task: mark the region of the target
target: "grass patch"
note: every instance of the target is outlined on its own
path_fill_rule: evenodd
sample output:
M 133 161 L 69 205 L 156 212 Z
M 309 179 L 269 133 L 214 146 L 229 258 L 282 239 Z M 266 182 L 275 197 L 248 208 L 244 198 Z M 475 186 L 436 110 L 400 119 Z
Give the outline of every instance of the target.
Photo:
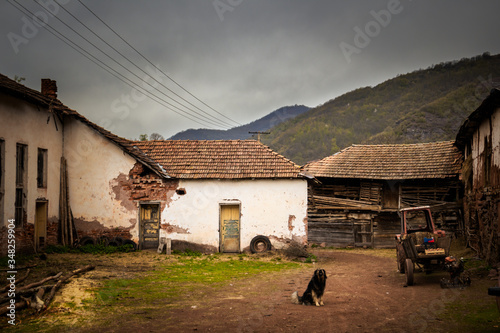
M 470 288 L 475 290 L 476 292 L 466 289 L 460 292 L 458 299 L 446 305 L 445 309 L 439 316 L 440 320 L 447 323 L 446 329 L 440 331 L 453 332 L 500 332 L 500 316 L 495 297 L 487 296 L 487 287 L 492 285 L 490 280 L 473 280 L 473 284 Z
M 71 248 L 67 246 L 57 245 L 49 245 L 44 249 L 45 253 L 50 254 L 59 253 L 57 254 L 72 253 L 78 253 L 101 254 L 107 254 L 123 252 L 130 252 L 134 251 L 133 245 L 129 244 L 117 246 L 107 246 L 103 244 L 89 244 L 81 246 L 75 248 Z
M 148 304 L 170 304 L 193 290 L 204 290 L 203 286 L 209 286 L 216 287 L 229 281 L 247 277 L 264 272 L 273 272 L 301 267 L 299 263 L 254 260 L 242 257 L 232 258 L 222 258 L 214 256 L 190 257 L 183 255 L 166 263 L 161 263 L 156 270 L 138 278 L 128 279 L 115 279 L 105 282 L 103 286 L 95 291 L 97 306 L 112 306 L 116 309 L 115 305 L 122 308 L 137 307 L 139 303 Z

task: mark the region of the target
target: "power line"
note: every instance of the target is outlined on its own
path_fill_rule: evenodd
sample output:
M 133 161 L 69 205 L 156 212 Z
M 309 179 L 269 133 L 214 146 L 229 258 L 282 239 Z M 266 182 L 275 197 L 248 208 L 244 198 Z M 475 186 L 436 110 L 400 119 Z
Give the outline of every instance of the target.
M 77 1 L 91 13 L 102 23 L 109 29 L 118 37 L 138 54 L 146 61 L 151 65 L 174 83 L 184 91 L 204 105 L 225 118 L 240 126 L 243 125 L 242 124 L 228 117 L 210 106 L 204 102 L 194 95 L 173 79 L 167 74 L 165 73 L 153 63 L 139 51 L 122 37 L 112 28 L 106 23 L 96 14 L 80 0 Z
M 188 107 L 177 101 L 173 98 L 162 92 L 155 87 L 144 79 L 140 77 L 125 66 L 112 57 L 97 46 L 88 39 L 81 34 L 57 16 L 54 16 L 55 18 L 76 34 L 112 61 L 121 67 L 141 81 L 164 95 L 168 98 L 183 106 L 183 107 L 200 116 L 203 118 L 206 118 L 205 120 L 217 126 L 224 127 L 228 128 L 228 125 L 224 125 L 220 120 L 215 121 L 211 119 L 204 116 L 198 112 Z M 44 8 L 42 5 L 35 0 L 32 0 L 36 3 L 41 7 Z M 174 105 L 169 103 L 171 106 L 183 111 Z M 139 68 L 141 70 L 147 75 L 149 75 L 146 72 Z
M 61 5 L 60 6 L 63 10 L 77 21 L 95 36 L 109 47 L 125 59 L 136 68 L 145 74 L 148 75 L 146 72 L 126 56 L 101 37 L 84 23 L 75 16 Z M 205 114 L 226 125 L 227 126 L 234 126 L 229 123 L 216 117 L 205 111 L 200 108 L 184 98 L 169 88 L 152 76 L 151 77 L 153 80 L 176 96 L 185 102 L 194 107 Z M 95 13 L 91 11 L 91 13 L 95 16 L 102 22 L 103 22 Z M 123 40 L 114 30 L 110 28 L 113 32 Z M 155 66 L 153 65 L 156 68 L 163 74 L 168 77 L 166 74 L 165 74 Z M 86 8 L 89 9 L 85 5 L 81 4 Z M 108 28 L 110 27 L 104 23 Z M 124 41 L 129 45 L 131 44 Z M 193 94 L 192 96 L 196 98 Z M 176 101 L 177 103 L 182 104 Z M 136 50 L 132 47 L 136 52 Z
M 44 24 L 43 28 L 53 35 L 97 65 L 121 81 L 133 88 L 138 90 L 154 101 L 172 111 L 203 126 L 212 127 L 200 122 L 193 118 L 204 120 L 194 115 L 179 112 L 158 101 L 159 100 L 171 106 L 171 104 L 158 96 L 144 89 L 109 66 L 101 61 L 65 36 L 48 24 Z M 14 0 L 15 6 L 10 0 L 7 0 L 13 7 L 26 15 L 33 15 L 35 14 L 25 7 Z M 23 8 L 23 10 L 16 6 L 17 5 Z M 151 95 L 156 97 L 152 99 Z

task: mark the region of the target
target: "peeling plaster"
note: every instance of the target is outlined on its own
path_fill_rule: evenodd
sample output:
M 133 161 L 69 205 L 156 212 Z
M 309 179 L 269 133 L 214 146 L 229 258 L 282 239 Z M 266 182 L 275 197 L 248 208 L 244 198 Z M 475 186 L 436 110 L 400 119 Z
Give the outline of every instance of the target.
M 179 226 L 175 225 L 173 225 L 166 223 L 168 224 L 161 224 L 161 229 L 166 231 L 169 234 L 173 233 L 184 234 L 191 234 L 191 233 L 188 228 L 183 228 Z
M 294 227 L 293 222 L 295 221 L 296 217 L 293 215 L 289 215 L 288 224 L 288 229 L 289 231 L 293 231 Z
M 128 178 L 125 174 L 121 173 L 116 178 L 110 181 L 110 186 L 115 196 L 115 199 L 119 201 L 122 206 L 128 211 L 132 211 L 132 212 L 137 210 L 137 206 L 130 200 L 130 191 L 127 191 L 123 184 L 129 182 Z

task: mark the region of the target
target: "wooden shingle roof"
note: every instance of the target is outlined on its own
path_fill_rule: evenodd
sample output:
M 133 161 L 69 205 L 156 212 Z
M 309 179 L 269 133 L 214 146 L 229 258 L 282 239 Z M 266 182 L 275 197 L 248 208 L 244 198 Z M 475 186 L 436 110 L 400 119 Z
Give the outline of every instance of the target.
M 471 113 L 461 126 L 458 133 L 456 137 L 456 145 L 462 150 L 472 138 L 473 134 L 480 125 L 484 120 L 490 118 L 495 111 L 500 108 L 500 89 L 495 88 L 490 91 L 490 94 L 481 104 L 475 111 Z
M 413 144 L 362 145 L 353 145 L 333 155 L 320 160 L 311 162 L 303 167 L 303 173 L 317 177 L 386 180 L 433 179 L 441 179 L 458 177 L 461 169 L 462 154 L 454 145 L 453 141 Z
M 162 140 L 160 141 L 136 141 L 132 143 L 152 159 L 160 164 L 171 177 L 183 179 L 225 179 L 280 178 L 301 178 L 299 166 L 257 141 L 251 140 Z

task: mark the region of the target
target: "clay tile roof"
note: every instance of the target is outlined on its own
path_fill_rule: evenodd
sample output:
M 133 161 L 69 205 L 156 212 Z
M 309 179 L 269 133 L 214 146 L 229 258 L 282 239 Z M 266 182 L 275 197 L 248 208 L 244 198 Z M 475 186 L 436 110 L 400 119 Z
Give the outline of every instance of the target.
M 353 145 L 333 155 L 317 161 L 311 162 L 303 167 L 303 173 L 317 177 L 348 178 L 386 180 L 431 179 L 438 179 L 458 177 L 461 167 L 462 155 L 454 145 L 453 141 L 415 144 L 360 145 Z
M 113 142 L 138 161 L 145 165 L 162 177 L 168 178 L 169 177 L 157 163 L 153 161 L 141 151 L 132 147 L 129 140 L 120 137 L 101 127 L 90 121 L 76 111 L 69 108 L 57 99 L 54 99 L 44 95 L 40 92 L 29 88 L 11 79 L 4 75 L 0 74 L 0 91 L 10 95 L 37 105 L 47 108 L 49 112 L 52 112 L 61 117 L 69 116 L 75 118 L 101 134 L 106 138 Z
M 183 179 L 238 179 L 261 178 L 301 178 L 300 167 L 291 161 L 273 151 L 268 147 L 257 141 L 251 140 L 162 140 L 160 141 L 136 141 L 132 144 L 144 151 L 149 157 L 160 164 L 171 177 Z

